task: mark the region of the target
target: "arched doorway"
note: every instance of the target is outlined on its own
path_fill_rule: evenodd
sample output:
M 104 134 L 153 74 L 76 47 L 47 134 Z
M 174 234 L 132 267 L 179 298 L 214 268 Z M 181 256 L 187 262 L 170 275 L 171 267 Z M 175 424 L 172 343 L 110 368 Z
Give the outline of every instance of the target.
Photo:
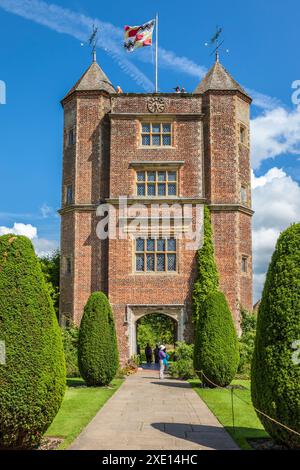
M 128 334 L 129 357 L 137 353 L 137 323 L 139 320 L 147 315 L 165 315 L 173 319 L 175 323 L 176 340 L 182 341 L 184 338 L 185 310 L 184 305 L 127 305 L 127 312 Z
M 156 345 L 164 344 L 169 349 L 175 348 L 175 345 L 178 338 L 178 324 L 176 320 L 170 316 L 160 313 L 155 312 L 147 314 L 139 318 L 136 323 L 137 352 L 141 351 L 142 357 L 146 346 L 148 343 L 153 350 Z

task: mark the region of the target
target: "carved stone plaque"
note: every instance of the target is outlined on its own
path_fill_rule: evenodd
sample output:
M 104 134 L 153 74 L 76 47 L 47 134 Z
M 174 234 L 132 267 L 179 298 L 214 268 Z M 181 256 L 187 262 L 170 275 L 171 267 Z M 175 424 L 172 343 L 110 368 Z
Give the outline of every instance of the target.
M 162 98 L 158 97 L 151 97 L 153 98 L 149 98 L 147 103 L 148 109 L 151 113 L 162 113 L 165 109 L 165 102 Z

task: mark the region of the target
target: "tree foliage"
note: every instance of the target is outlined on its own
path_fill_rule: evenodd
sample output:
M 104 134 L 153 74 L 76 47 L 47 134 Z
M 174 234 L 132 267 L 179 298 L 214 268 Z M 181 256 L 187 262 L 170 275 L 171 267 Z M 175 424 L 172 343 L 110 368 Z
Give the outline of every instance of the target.
M 208 295 L 204 301 L 201 313 L 201 319 L 199 319 L 197 326 L 195 342 L 194 363 L 195 370 L 199 376 L 208 386 L 212 387 L 211 381 L 219 386 L 227 386 L 232 380 L 236 373 L 239 361 L 238 342 L 236 331 L 226 299 L 223 293 L 219 292 L 215 292 Z M 202 371 L 206 375 L 202 377 Z M 205 376 L 209 379 L 205 380 Z
M 198 275 L 194 284 L 193 295 L 193 318 L 196 323 L 202 311 L 204 301 L 208 294 L 218 291 L 219 285 L 219 277 L 214 255 L 214 249 L 212 235 L 211 217 L 209 208 L 205 205 L 204 210 L 204 238 L 202 247 L 197 250 L 197 269 Z
M 256 330 L 256 323 L 257 319 L 255 314 L 249 312 L 241 307 L 241 324 L 242 334 L 239 340 L 239 345 L 240 359 L 238 369 L 238 373 L 248 377 L 250 376 L 251 365 L 254 349 L 255 338 Z
M 78 364 L 78 346 L 79 328 L 75 325 L 70 325 L 62 328 L 62 333 L 65 356 L 67 377 L 79 377 L 80 375 Z
M 293 360 L 293 347 L 300 338 L 300 223 L 291 226 L 280 235 L 269 266 L 258 315 L 254 354 L 251 373 L 252 381 L 252 397 L 253 403 L 256 408 L 279 422 L 300 433 L 300 364 Z M 258 416 L 268 433 L 277 441 L 285 444 L 291 448 L 300 448 L 300 437 L 259 413 Z
M 84 308 L 84 312 L 79 331 L 78 354 L 78 363 L 80 372 L 87 385 L 92 386 L 105 385 L 109 384 L 115 375 L 119 365 L 119 359 L 114 319 L 110 304 L 105 294 L 101 292 L 93 292 Z
M 65 362 L 61 334 L 51 299 L 49 295 L 39 263 L 31 243 L 26 237 L 11 235 L 0 236 L 0 340 L 5 342 L 6 350 L 6 365 L 0 365 L 0 447 L 9 448 L 32 448 L 38 445 L 43 434 L 48 428 L 60 407 L 65 389 Z
M 137 342 L 140 346 L 142 351 L 148 342 L 153 348 L 157 344 L 174 344 L 175 340 L 175 334 L 176 324 L 174 320 L 168 316 L 163 314 L 150 314 L 144 316 L 138 321 L 137 332 Z
M 57 249 L 52 255 L 39 257 L 39 260 L 45 279 L 50 296 L 51 296 L 56 313 L 58 318 L 59 311 L 60 279 L 60 253 Z

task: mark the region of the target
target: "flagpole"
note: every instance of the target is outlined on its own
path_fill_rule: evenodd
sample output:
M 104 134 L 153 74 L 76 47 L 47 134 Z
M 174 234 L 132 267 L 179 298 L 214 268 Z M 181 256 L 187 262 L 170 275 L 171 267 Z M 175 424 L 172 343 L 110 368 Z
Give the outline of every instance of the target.
M 156 41 L 155 58 L 155 93 L 158 93 L 158 12 L 156 15 Z

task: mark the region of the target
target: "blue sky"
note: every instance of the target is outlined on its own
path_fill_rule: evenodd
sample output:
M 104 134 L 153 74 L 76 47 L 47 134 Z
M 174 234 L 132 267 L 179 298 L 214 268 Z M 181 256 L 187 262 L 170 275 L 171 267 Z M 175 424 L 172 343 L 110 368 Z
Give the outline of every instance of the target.
M 248 2 L 216 0 L 212 2 L 168 0 L 129 3 L 117 0 L 105 3 L 89 0 L 45 2 L 34 0 L 0 0 L 0 80 L 5 81 L 7 89 L 6 105 L 0 105 L 0 145 L 1 167 L 0 204 L 0 229 L 12 227 L 16 223 L 30 224 L 37 229 L 36 246 L 39 251 L 47 251 L 59 241 L 59 217 L 55 214 L 60 205 L 62 142 L 62 111 L 60 100 L 78 79 L 91 61 L 89 48 L 80 44 L 86 39 L 93 20 L 100 21 L 101 37 L 97 55 L 98 61 L 113 83 L 122 87 L 124 91 L 145 91 L 154 77 L 151 47 L 128 55 L 122 49 L 122 29 L 125 24 L 135 25 L 149 20 L 159 13 L 159 37 L 160 53 L 159 86 L 161 91 L 169 92 L 178 84 L 191 91 L 196 87 L 206 69 L 212 65 L 213 59 L 204 43 L 209 40 L 218 24 L 224 28 L 225 46 L 230 52 L 221 54 L 221 61 L 239 83 L 251 91 L 255 99 L 252 108 L 252 160 L 256 178 L 254 182 L 253 202 L 258 208 L 257 222 L 254 222 L 254 247 L 256 251 L 255 269 L 260 290 L 266 265 L 278 234 L 289 223 L 299 220 L 300 212 L 299 204 L 293 200 L 300 195 L 300 111 L 291 101 L 291 83 L 300 78 L 298 55 L 298 28 L 300 16 L 300 3 L 294 0 L 281 1 L 264 1 L 252 0 Z M 273 201 L 287 204 L 279 212 L 289 212 L 289 217 L 278 214 L 272 218 Z M 265 212 L 259 207 L 265 200 Z M 291 200 L 284 200 L 288 192 Z

